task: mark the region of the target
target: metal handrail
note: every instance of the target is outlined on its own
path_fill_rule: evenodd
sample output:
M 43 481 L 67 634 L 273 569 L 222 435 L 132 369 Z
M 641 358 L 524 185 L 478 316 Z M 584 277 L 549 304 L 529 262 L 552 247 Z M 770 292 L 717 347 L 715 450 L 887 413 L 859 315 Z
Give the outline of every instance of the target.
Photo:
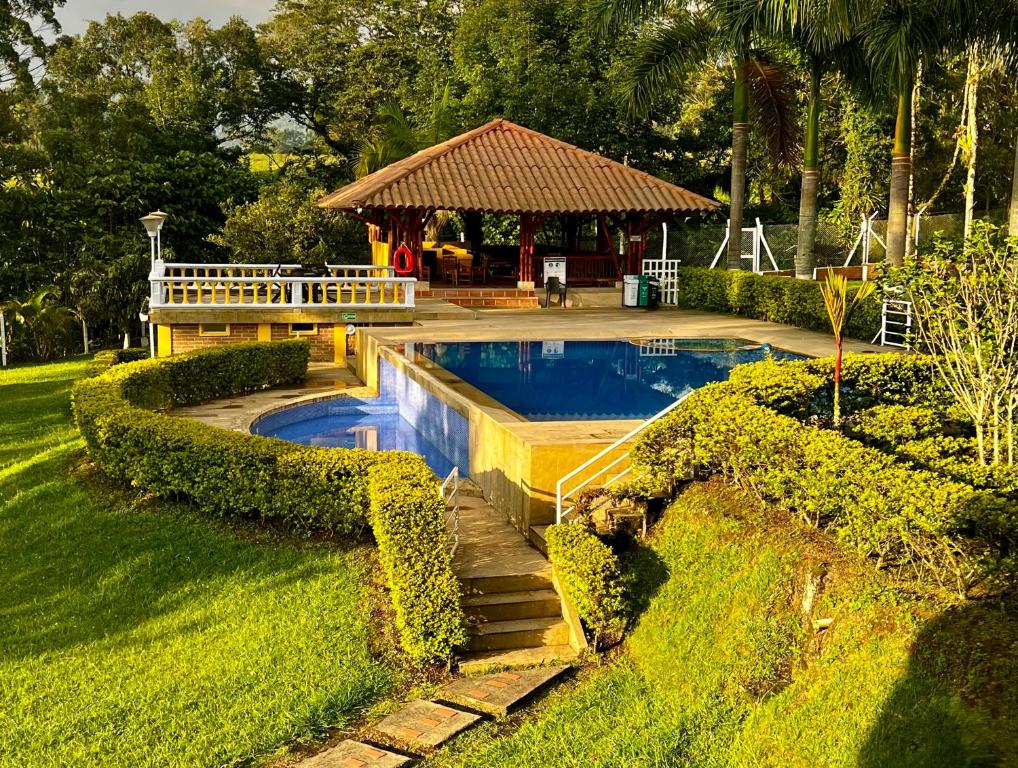
M 592 483 L 596 479 L 629 457 L 627 453 L 616 458 L 564 494 L 563 486 L 579 474 L 616 450 L 675 409 L 691 395 L 693 390 L 687 387 L 674 402 L 655 414 L 561 478 L 556 482 L 556 523 L 561 523 L 563 518 L 575 507 L 563 510 L 563 501 Z M 608 480 L 606 486 L 616 482 L 631 471 L 631 466 Z
M 439 495 L 448 507 L 445 518 L 448 537 L 451 544 L 450 555 L 455 555 L 459 542 L 460 503 L 459 505 L 460 480 L 459 467 L 455 466 L 439 487 Z

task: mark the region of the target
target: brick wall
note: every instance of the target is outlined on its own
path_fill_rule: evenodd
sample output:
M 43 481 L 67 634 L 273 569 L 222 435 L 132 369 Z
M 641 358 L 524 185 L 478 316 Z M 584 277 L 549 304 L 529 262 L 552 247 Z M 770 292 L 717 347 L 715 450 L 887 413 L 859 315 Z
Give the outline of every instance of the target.
M 333 324 L 318 323 L 316 333 L 312 335 L 301 334 L 301 338 L 307 339 L 311 347 L 311 360 L 317 362 L 333 362 L 334 358 L 333 331 Z M 288 324 L 272 324 L 272 341 L 291 338 Z
M 198 324 L 172 325 L 172 349 L 173 355 L 201 348 L 235 343 L 257 341 L 257 324 L 231 324 L 229 336 L 200 336 Z
M 200 336 L 198 324 L 181 324 L 172 326 L 172 353 L 177 354 L 200 348 L 258 340 L 258 324 L 230 324 L 230 336 Z M 302 336 L 309 341 L 311 348 L 311 360 L 317 362 L 334 362 L 333 337 L 333 324 L 323 324 L 319 323 L 315 334 Z M 272 324 L 271 339 L 274 341 L 292 338 L 289 333 L 289 324 L 278 324 Z

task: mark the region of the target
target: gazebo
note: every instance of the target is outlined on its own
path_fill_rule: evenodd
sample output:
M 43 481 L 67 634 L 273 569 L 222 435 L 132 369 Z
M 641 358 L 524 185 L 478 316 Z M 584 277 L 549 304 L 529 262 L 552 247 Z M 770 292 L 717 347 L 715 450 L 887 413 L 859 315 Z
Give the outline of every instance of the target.
M 486 252 L 482 231 L 483 215 L 516 215 L 520 220 L 518 258 L 506 264 L 512 271 L 519 289 L 532 289 L 540 266 L 534 239 L 549 217 L 560 217 L 561 242 L 546 255 L 564 256 L 570 283 L 612 281 L 639 271 L 649 229 L 675 217 L 716 211 L 719 203 L 638 170 L 502 119 L 498 119 L 396 162 L 322 198 L 318 205 L 354 216 L 368 224 L 373 264 L 388 265 L 398 246 L 405 245 L 414 254 L 418 279 L 431 272 L 423 256 L 448 255 L 440 243 L 424 243 L 424 233 L 429 220 L 440 210 L 460 212 L 464 219 L 465 242 L 447 245 L 469 264 Z M 596 230 L 594 249 L 581 249 L 580 229 L 593 222 Z M 623 238 L 617 245 L 613 233 Z

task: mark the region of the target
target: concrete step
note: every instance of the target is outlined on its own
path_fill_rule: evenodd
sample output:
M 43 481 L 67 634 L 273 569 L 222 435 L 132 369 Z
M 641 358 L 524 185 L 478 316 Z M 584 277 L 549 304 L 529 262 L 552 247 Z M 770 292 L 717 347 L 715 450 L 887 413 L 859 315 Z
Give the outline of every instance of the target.
M 529 529 L 529 539 L 533 546 L 539 550 L 543 555 L 547 556 L 547 546 L 545 534 L 550 525 L 531 525 Z
M 465 613 L 470 618 L 487 622 L 515 620 L 520 619 L 561 616 L 561 603 L 557 593 L 552 589 L 541 590 L 473 595 L 465 597 L 462 602 Z
M 565 621 L 560 617 L 544 617 L 538 618 L 490 622 L 473 627 L 467 645 L 467 651 L 485 651 L 561 645 L 569 643 L 569 629 Z
M 459 662 L 459 671 L 468 676 L 481 675 L 500 670 L 524 669 L 541 666 L 568 663 L 578 658 L 577 652 L 567 644 L 553 646 L 542 646 L 523 648 L 476 652 L 465 655 Z
M 353 740 L 345 740 L 333 747 L 297 763 L 297 768 L 334 768 L 350 766 L 355 766 L 367 768 L 402 768 L 413 762 L 413 758 L 381 749 L 372 745 Z
M 478 722 L 482 718 L 474 713 L 461 711 L 434 701 L 415 700 L 369 728 L 369 733 L 373 739 L 396 748 L 418 754 L 427 754 Z
M 484 575 L 460 574 L 460 580 L 466 595 L 485 595 L 510 593 L 515 592 L 548 590 L 553 589 L 550 567 L 541 571 L 530 573 L 502 574 Z
M 436 695 L 438 699 L 497 717 L 503 717 L 525 704 L 570 670 L 568 666 L 548 666 L 518 671 L 502 671 L 479 677 L 457 679 L 440 688 Z

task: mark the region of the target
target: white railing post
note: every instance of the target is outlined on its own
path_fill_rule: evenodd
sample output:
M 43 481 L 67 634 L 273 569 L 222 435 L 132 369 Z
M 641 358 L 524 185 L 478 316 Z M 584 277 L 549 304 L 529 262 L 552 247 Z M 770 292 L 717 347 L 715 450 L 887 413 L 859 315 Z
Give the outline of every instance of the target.
M 450 555 L 454 555 L 458 547 L 459 537 L 460 506 L 459 502 L 460 482 L 459 467 L 455 465 L 439 488 L 439 495 L 447 506 L 446 521 L 447 534 L 451 544 Z
M 690 388 L 686 388 L 675 401 L 611 444 L 558 480 L 556 484 L 556 524 L 560 523 L 574 508 L 564 509 L 565 501 L 594 482 L 598 478 L 614 469 L 628 457 L 628 453 L 624 453 L 608 463 L 570 489 L 564 490 L 565 484 L 593 465 L 605 458 L 682 404 L 694 391 Z M 626 476 L 633 467 L 629 465 L 603 483 L 606 488 Z
M 415 293 L 416 279 L 412 282 L 405 283 L 405 294 L 404 303 L 409 308 L 415 308 Z

